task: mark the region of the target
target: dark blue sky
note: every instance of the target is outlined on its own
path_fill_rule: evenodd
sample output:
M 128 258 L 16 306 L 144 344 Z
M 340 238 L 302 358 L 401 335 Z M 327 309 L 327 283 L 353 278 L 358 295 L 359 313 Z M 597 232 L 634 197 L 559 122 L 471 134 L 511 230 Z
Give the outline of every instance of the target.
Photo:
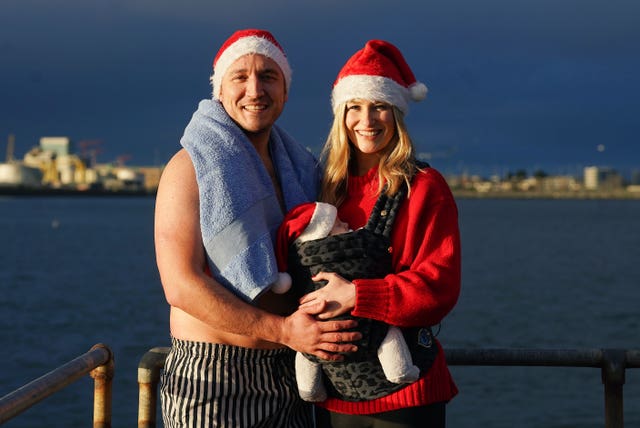
M 607 165 L 626 171 L 640 168 L 640 149 L 637 142 L 640 131 L 640 56 L 637 51 L 640 40 L 640 2 L 633 0 L 447 0 L 384 1 L 372 0 L 274 1 L 148 0 L 3 0 L 0 9 L 0 138 L 4 149 L 9 133 L 16 136 L 16 155 L 21 156 L 45 135 L 67 135 L 74 141 L 101 140 L 103 149 L 97 160 L 107 162 L 128 154 L 132 165 L 164 163 L 178 148 L 178 140 L 199 99 L 210 97 L 209 77 L 212 60 L 220 44 L 236 29 L 251 27 L 270 29 L 284 46 L 294 69 L 291 96 L 280 123 L 301 142 L 319 152 L 331 122 L 329 99 L 332 82 L 343 63 L 370 38 L 383 38 L 398 45 L 419 79 L 431 89 L 425 102 L 412 105 L 407 121 L 419 151 L 431 157 L 431 163 L 443 172 L 498 173 L 519 169 L 578 174 L 586 164 Z

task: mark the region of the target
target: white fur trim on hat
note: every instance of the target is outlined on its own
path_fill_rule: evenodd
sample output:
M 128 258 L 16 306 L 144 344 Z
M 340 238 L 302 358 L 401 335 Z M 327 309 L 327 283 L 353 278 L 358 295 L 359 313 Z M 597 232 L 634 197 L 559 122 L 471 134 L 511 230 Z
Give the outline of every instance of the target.
M 258 36 L 247 36 L 239 39 L 228 47 L 218 58 L 214 68 L 214 72 L 210 79 L 213 86 L 213 97 L 219 100 L 222 79 L 228 68 L 239 58 L 248 54 L 261 54 L 275 61 L 283 73 L 286 84 L 287 92 L 290 88 L 292 72 L 288 61 L 283 51 L 269 40 Z
M 296 240 L 296 241 L 301 242 L 323 238 L 329 235 L 335 223 L 337 216 L 337 208 L 331 204 L 321 202 L 317 202 L 316 207 L 306 228 Z
M 338 106 L 353 99 L 363 99 L 387 103 L 395 106 L 401 110 L 405 115 L 408 111 L 410 96 L 409 90 L 392 79 L 380 76 L 362 75 L 351 75 L 343 78 L 334 86 L 332 93 L 332 106 L 334 113 Z

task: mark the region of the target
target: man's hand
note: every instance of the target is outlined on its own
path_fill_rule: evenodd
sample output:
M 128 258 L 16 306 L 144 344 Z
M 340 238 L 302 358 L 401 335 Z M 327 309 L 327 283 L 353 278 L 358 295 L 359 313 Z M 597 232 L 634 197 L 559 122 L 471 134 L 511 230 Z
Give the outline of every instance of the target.
M 322 313 L 326 305 L 325 301 L 316 301 L 316 302 L 302 306 L 293 314 L 285 318 L 284 325 L 284 344 L 297 351 L 314 355 L 320 358 L 331 361 L 341 361 L 344 357 L 338 353 L 357 351 L 357 347 L 351 343 L 362 338 L 361 332 L 345 331 L 356 327 L 358 323 L 354 320 L 348 320 L 320 321 L 316 319 L 315 315 Z

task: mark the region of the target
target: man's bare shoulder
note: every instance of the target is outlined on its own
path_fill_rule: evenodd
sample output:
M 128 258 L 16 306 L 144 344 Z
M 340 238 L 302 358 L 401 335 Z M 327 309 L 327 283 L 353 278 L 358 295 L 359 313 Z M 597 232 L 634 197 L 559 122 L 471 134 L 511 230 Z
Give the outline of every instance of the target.
M 175 215 L 180 216 L 198 212 L 197 209 L 199 197 L 198 192 L 198 187 L 194 168 L 188 153 L 183 149 L 175 154 L 166 165 L 162 173 L 156 195 L 156 212 L 162 214 L 167 215 L 171 213 Z
M 185 149 L 181 149 L 170 159 L 163 170 L 160 183 L 160 187 L 167 187 L 191 185 L 195 185 L 195 172 L 193 164 L 189 155 Z
M 184 169 L 188 169 L 193 170 L 193 164 L 191 159 L 187 151 L 183 148 L 174 154 L 165 167 L 164 172 L 168 172 L 181 171 Z

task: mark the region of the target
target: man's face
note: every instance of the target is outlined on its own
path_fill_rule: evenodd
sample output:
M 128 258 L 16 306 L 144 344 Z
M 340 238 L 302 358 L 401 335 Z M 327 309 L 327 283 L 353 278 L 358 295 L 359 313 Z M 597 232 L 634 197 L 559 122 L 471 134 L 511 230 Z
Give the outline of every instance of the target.
M 282 72 L 276 62 L 260 54 L 248 54 L 237 59 L 227 70 L 222 79 L 221 90 L 219 98 L 228 114 L 249 136 L 269 133 L 272 126 L 280 115 L 287 99 L 285 80 Z

